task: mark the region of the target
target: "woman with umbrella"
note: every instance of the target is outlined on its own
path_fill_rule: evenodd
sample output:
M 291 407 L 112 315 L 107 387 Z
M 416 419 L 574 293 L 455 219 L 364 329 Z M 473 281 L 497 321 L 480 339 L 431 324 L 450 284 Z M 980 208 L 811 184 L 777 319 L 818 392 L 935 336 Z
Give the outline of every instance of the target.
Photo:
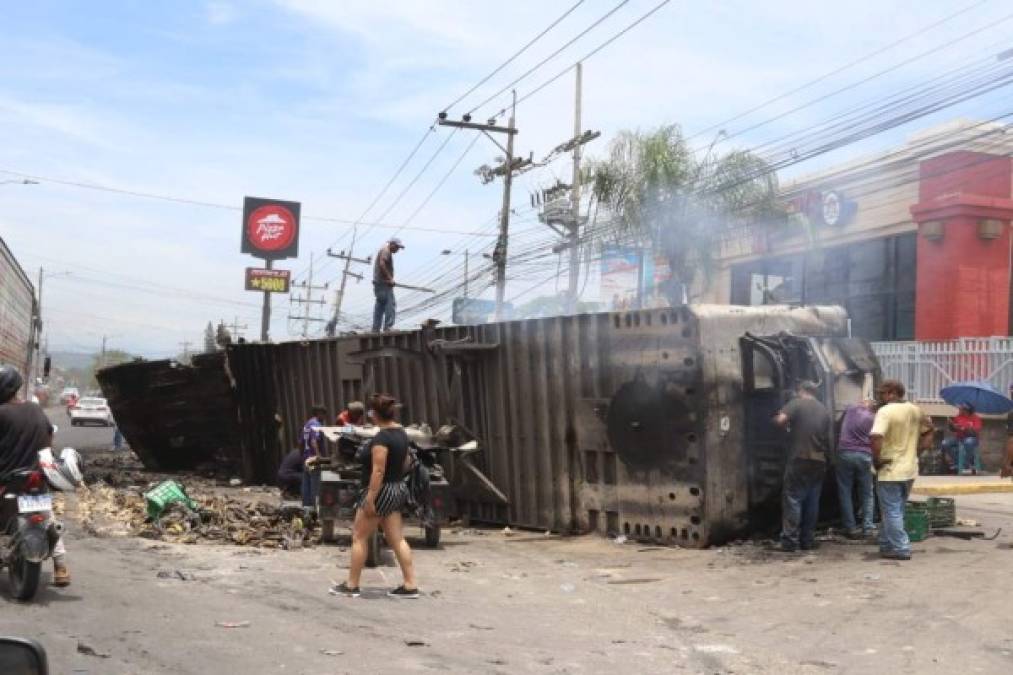
M 982 428 L 982 420 L 970 403 L 963 403 L 958 406 L 958 414 L 949 420 L 948 425 L 954 436 L 943 441 L 942 447 L 950 465 L 958 476 L 962 473 L 966 465 L 971 465 L 972 474 L 976 475 L 981 466 L 978 450 L 979 443 L 978 439 Z
M 942 389 L 940 394 L 945 402 L 961 409 L 960 414 L 951 421 L 951 428 L 959 435 L 958 429 L 963 429 L 964 439 L 969 436 L 968 430 L 973 431 L 974 441 L 974 471 L 981 470 L 980 457 L 977 451 L 977 436 L 981 428 L 978 414 L 993 415 L 1003 415 L 1013 411 L 1013 400 L 1003 394 L 988 381 L 975 380 L 952 384 Z M 964 446 L 957 444 L 957 472 L 961 472 L 963 462 L 961 450 Z M 969 412 L 970 417 L 977 418 L 977 427 L 971 420 L 965 412 Z M 958 425 L 959 420 L 965 421 Z

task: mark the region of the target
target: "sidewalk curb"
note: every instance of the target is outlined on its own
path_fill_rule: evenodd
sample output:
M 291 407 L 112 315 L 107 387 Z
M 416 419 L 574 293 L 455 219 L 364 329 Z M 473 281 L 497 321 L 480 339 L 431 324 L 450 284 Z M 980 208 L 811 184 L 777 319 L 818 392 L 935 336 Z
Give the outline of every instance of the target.
M 1000 493 L 1013 493 L 1013 482 L 1008 483 L 968 484 L 953 483 L 949 484 L 915 486 L 911 489 L 912 494 L 932 496 L 977 494 Z

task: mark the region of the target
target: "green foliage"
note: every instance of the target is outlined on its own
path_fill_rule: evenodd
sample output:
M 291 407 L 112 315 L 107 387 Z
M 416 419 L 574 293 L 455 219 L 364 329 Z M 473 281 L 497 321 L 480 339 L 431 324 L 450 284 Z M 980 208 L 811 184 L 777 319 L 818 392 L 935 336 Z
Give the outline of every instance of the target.
M 702 278 L 705 286 L 709 282 L 721 241 L 730 233 L 762 223 L 781 220 L 784 216 L 778 202 L 776 177 L 762 159 L 746 151 L 733 151 L 719 156 L 710 147 L 706 153 L 693 153 L 677 125 L 668 125 L 649 132 L 622 131 L 610 144 L 608 158 L 588 163 L 586 175 L 594 199 L 611 212 L 616 227 L 599 243 L 608 244 L 609 240 L 646 243 L 667 257 L 674 276 L 668 296 L 674 305 L 682 302 L 683 290 Z

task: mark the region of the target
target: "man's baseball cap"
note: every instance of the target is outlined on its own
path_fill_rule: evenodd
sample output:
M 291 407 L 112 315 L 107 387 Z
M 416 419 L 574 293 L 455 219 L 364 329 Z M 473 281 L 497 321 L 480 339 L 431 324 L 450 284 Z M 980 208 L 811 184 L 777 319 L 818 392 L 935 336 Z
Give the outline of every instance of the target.
M 402 241 L 398 238 L 391 238 L 388 243 L 395 245 L 400 248 L 405 248 L 405 247 Z

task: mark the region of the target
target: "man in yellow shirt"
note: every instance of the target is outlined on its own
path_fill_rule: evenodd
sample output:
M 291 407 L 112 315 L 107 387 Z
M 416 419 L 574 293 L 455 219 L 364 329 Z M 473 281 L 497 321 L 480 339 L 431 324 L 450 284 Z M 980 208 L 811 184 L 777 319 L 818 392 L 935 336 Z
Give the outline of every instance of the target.
M 904 509 L 913 483 L 918 474 L 918 451 L 931 442 L 933 429 L 931 421 L 915 404 L 903 400 L 906 392 L 903 384 L 894 380 L 885 380 L 879 388 L 879 398 L 883 404 L 877 412 L 870 435 L 874 466 L 877 470 L 877 491 L 882 517 L 879 539 L 881 557 L 908 561 L 911 556 L 911 543 L 904 527 Z

